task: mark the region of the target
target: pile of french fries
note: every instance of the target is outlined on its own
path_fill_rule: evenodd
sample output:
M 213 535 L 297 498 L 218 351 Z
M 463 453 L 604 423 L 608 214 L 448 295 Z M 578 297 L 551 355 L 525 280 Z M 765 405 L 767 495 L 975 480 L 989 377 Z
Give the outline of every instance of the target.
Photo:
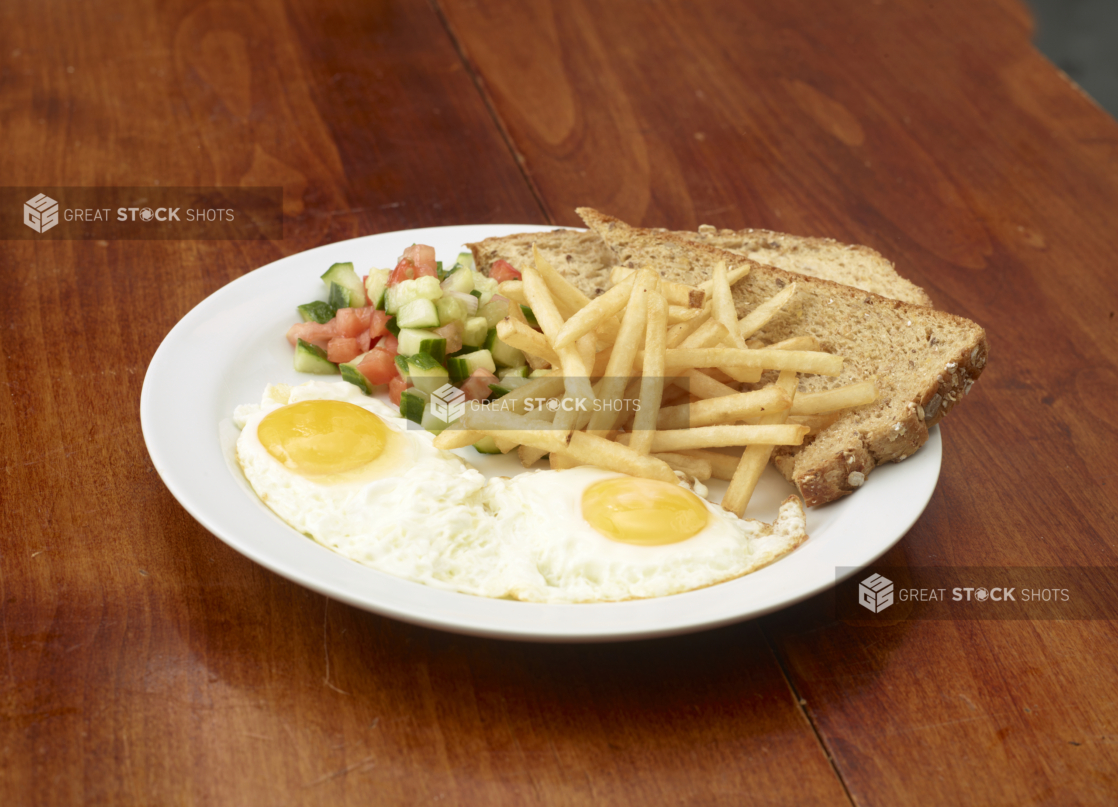
M 794 282 L 738 319 L 730 287 L 748 273 L 748 264 L 731 270 L 719 264 L 709 280 L 693 287 L 664 280 L 654 269 L 613 268 L 610 289 L 592 301 L 554 269 L 536 249 L 533 266 L 522 268 L 522 280 L 502 282 L 498 292 L 515 303 L 497 329 L 500 340 L 524 352 L 532 368 L 549 371 L 492 402 L 471 404 L 463 416 L 435 438 L 437 448 L 462 448 L 490 435 L 504 454 L 516 450 L 524 467 L 531 467 L 547 454 L 552 469 L 590 465 L 638 477 L 678 483 L 677 471 L 702 482 L 712 478 L 730 480 L 721 506 L 741 517 L 775 446 L 801 444 L 805 436 L 833 421 L 843 409 L 873 402 L 878 394 L 872 380 L 817 393 L 798 393 L 799 374 L 839 375 L 843 358 L 821 351 L 815 339 L 807 335 L 764 346 L 752 338 L 796 295 Z M 529 307 L 539 327 L 530 326 L 519 305 Z M 764 371 L 777 371 L 776 379 L 760 387 Z M 738 456 L 717 449 L 741 448 Z

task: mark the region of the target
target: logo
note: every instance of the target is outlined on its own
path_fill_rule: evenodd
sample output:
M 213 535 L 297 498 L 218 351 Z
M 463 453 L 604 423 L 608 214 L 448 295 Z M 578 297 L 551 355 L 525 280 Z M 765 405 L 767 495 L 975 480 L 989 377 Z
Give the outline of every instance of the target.
M 894 587 L 892 581 L 876 573 L 861 582 L 859 586 L 859 602 L 862 606 L 875 613 L 879 612 L 890 606 L 894 600 Z
M 59 207 L 57 202 L 44 194 L 40 193 L 26 202 L 24 206 L 24 224 L 39 233 L 43 233 L 55 226 L 58 222 L 59 214 Z
M 430 401 L 430 410 L 433 416 L 448 424 L 462 417 L 465 411 L 465 393 L 461 390 L 448 383 L 433 392 Z

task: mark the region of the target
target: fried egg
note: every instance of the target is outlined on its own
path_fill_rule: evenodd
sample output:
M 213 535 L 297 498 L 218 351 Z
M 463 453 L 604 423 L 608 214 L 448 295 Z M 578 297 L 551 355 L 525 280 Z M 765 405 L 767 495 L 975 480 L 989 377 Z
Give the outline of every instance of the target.
M 434 448 L 432 434 L 416 428 L 380 401 L 361 394 L 353 384 L 314 382 L 294 387 L 270 385 L 259 405 L 239 406 L 233 420 L 242 429 L 236 447 L 238 461 L 249 484 L 265 504 L 292 527 L 342 555 L 383 572 L 431 586 L 480 596 L 557 603 L 603 602 L 670 595 L 719 583 L 749 573 L 785 555 L 806 539 L 805 518 L 798 498 L 785 501 L 774 524 L 740 519 L 709 502 L 685 486 L 627 476 L 590 467 L 528 472 L 512 478 L 488 478 L 455 454 Z
M 631 477 L 589 466 L 560 471 L 541 471 L 489 482 L 490 509 L 500 514 L 497 527 L 505 541 L 524 541 L 538 577 L 515 594 L 520 599 L 554 602 L 600 602 L 666 596 L 720 583 L 754 571 L 784 556 L 806 540 L 806 521 L 801 502 L 794 496 L 784 502 L 773 525 L 737 517 L 719 508 L 682 485 Z

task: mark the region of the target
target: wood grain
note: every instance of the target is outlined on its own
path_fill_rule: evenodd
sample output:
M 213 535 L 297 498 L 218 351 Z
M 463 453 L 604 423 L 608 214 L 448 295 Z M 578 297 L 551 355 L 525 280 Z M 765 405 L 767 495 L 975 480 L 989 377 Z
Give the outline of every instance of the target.
M 989 332 L 992 358 L 984 377 L 944 425 L 944 471 L 929 509 L 888 560 L 896 565 L 1114 565 L 1118 475 L 1113 402 L 1118 380 L 1113 272 L 1118 208 L 1118 126 L 1030 47 L 1028 14 L 1019 3 L 675 3 L 572 3 L 439 0 L 463 51 L 479 74 L 551 216 L 574 224 L 573 207 L 586 204 L 643 225 L 760 227 L 869 244 L 896 262 L 900 273 L 928 289 L 937 306 L 979 321 Z M 855 804 L 1108 804 L 1118 796 L 1114 742 L 1118 708 L 1105 694 L 1116 682 L 1113 623 L 907 623 L 867 629 L 828 622 L 821 599 L 762 622 Z
M 397 623 L 329 601 L 255 566 L 207 533 L 172 499 L 147 458 L 137 418 L 143 371 L 163 336 L 199 301 L 234 278 L 279 257 L 334 240 L 409 227 L 488 221 L 547 221 L 435 8 L 421 3 L 142 2 L 67 6 L 19 1 L 0 6 L 6 41 L 0 57 L 5 148 L 0 151 L 0 176 L 10 185 L 277 185 L 285 187 L 285 239 L 281 242 L 7 242 L 0 245 L 0 504 L 0 804 L 20 804 L 470 804 L 698 803 L 846 804 L 845 792 L 758 626 L 746 625 L 681 639 L 602 647 L 525 645 L 450 636 Z

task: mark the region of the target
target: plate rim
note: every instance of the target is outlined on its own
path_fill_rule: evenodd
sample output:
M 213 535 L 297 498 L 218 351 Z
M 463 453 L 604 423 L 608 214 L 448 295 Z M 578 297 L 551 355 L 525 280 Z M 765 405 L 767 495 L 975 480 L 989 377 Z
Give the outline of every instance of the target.
M 402 583 L 423 591 L 416 595 L 434 606 L 422 609 L 389 598 L 360 596 L 327 581 L 331 575 L 318 575 L 292 567 L 235 533 L 227 515 L 198 501 L 196 487 L 175 463 L 181 457 L 168 457 L 168 431 L 159 418 L 171 395 L 158 384 L 169 375 L 191 329 L 203 325 L 207 314 L 243 296 L 242 291 L 260 283 L 263 278 L 323 255 L 382 241 L 418 241 L 422 236 L 438 242 L 467 231 L 491 231 L 485 237 L 570 228 L 533 224 L 468 224 L 408 229 L 372 234 L 325 244 L 282 257 L 237 277 L 200 301 L 169 330 L 147 365 L 140 398 L 140 419 L 145 445 L 154 467 L 173 497 L 200 525 L 239 554 L 290 581 L 335 600 L 410 624 L 467 635 L 522 641 L 555 642 L 600 642 L 657 638 L 716 628 L 772 613 L 819 594 L 872 563 L 899 542 L 924 512 L 934 493 L 942 467 L 942 440 L 938 426 L 931 428 L 926 444 L 904 463 L 878 467 L 858 495 L 863 495 L 897 472 L 919 478 L 918 497 L 886 531 L 891 535 L 875 540 L 870 551 L 848 566 L 835 565 L 829 577 L 821 577 L 783 598 L 742 611 L 718 610 L 665 624 L 650 624 L 641 612 L 657 615 L 664 603 L 691 604 L 722 588 L 776 569 L 795 554 L 744 577 L 704 589 L 664 597 L 615 603 L 556 604 L 493 600 L 439 589 L 393 577 L 344 557 L 300 535 L 302 541 L 371 577 L 393 593 Z M 500 604 L 553 619 L 531 627 L 490 618 L 462 617 L 460 612 L 501 613 L 501 609 L 471 608 L 449 597 L 475 604 Z M 638 612 L 631 628 L 618 628 L 610 621 L 604 628 L 592 616 L 603 607 L 614 612 Z M 824 507 L 842 507 L 856 498 L 852 496 Z M 458 245 L 480 237 L 475 234 L 458 240 Z M 564 619 L 563 614 L 578 614 L 575 619 Z M 210 433 L 216 442 L 217 422 Z M 839 568 L 850 570 L 840 576 L 834 571 Z M 258 499 L 251 505 L 264 509 Z

